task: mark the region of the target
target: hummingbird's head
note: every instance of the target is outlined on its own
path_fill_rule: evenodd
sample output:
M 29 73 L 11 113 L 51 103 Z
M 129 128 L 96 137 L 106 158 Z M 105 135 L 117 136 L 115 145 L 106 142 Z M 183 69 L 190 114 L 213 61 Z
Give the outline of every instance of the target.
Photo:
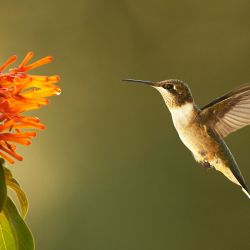
M 181 80 L 173 79 L 156 82 L 140 80 L 128 79 L 123 80 L 126 81 L 142 83 L 143 83 L 151 86 L 158 90 L 162 96 L 165 102 L 169 109 L 176 107 L 179 107 L 187 103 L 193 103 L 193 98 L 190 90 L 187 84 Z

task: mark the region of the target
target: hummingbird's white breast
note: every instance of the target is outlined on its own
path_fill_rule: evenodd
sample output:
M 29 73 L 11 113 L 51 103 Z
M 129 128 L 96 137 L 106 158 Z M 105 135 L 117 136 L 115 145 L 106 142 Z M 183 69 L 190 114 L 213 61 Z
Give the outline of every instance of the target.
M 172 119 L 176 129 L 181 129 L 189 125 L 190 121 L 194 118 L 194 108 L 193 103 L 187 103 L 179 107 L 174 107 L 170 108 L 171 116 L 172 114 Z
M 194 122 L 193 122 L 197 114 L 197 112 L 193 104 L 194 103 L 187 103 L 183 105 L 178 107 L 178 106 L 170 108 L 169 109 L 171 113 L 172 117 L 173 123 L 177 131 L 180 138 L 186 147 L 198 158 L 198 152 L 201 151 L 204 146 L 203 143 L 203 137 L 202 139 L 200 128 L 198 128 Z

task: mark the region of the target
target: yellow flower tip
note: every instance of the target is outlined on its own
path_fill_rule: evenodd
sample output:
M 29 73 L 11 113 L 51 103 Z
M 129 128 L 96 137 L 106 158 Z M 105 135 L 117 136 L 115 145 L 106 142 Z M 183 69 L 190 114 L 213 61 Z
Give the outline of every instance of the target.
M 56 79 L 56 82 L 59 82 L 61 78 L 59 77 L 61 76 L 57 75 L 53 77 Z
M 60 95 L 62 91 L 61 92 L 61 88 L 57 87 L 55 87 L 55 93 L 56 95 Z
M 46 78 L 45 82 L 49 82 L 49 84 L 53 84 L 59 82 L 60 80 L 60 76 L 56 75 L 52 76 L 50 76 Z

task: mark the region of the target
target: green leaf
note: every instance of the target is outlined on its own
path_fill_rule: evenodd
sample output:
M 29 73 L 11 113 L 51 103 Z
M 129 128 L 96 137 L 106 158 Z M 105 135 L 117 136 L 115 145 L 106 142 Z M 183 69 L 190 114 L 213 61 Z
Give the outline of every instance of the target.
M 7 189 L 6 184 L 15 191 L 20 202 L 23 216 L 25 216 L 27 212 L 28 206 L 27 198 L 17 182 L 13 177 L 11 171 L 4 167 L 3 168 L 4 160 L 0 158 L 0 212 L 0 250 L 34 250 L 34 245 L 33 238 L 31 233 L 24 221 L 20 215 L 12 200 L 7 196 Z
M 11 247 L 5 249 L 8 250 L 33 250 L 34 248 L 34 243 L 32 235 L 29 229 L 20 215 L 12 200 L 8 197 L 5 204 L 3 211 L 1 214 L 0 218 L 0 222 L 2 235 L 2 239 L 3 239 L 0 243 L 3 247 L 5 246 L 9 246 Z M 6 248 L 0 248 L 0 250 L 4 249 Z
M 6 217 L 3 212 L 1 213 L 0 214 L 0 250 L 12 250 L 16 249 L 16 245 L 14 236 L 12 233 L 12 231 L 9 223 Z
M 7 186 L 13 190 L 16 194 L 19 200 L 21 207 L 21 211 L 24 219 L 28 211 L 28 202 L 27 198 L 25 194 L 21 188 L 18 182 L 14 179 L 10 170 L 4 167 L 5 178 Z
M 5 203 L 7 196 L 7 191 L 5 179 L 4 168 L 3 169 L 4 160 L 0 158 L 0 212 L 1 212 Z

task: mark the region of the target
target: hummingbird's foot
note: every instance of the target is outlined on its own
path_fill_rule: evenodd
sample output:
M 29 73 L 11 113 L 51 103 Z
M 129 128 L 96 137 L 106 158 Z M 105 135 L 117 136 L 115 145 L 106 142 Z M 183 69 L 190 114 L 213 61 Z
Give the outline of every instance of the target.
M 210 169 L 215 168 L 206 160 L 202 161 L 199 163 L 206 169 Z

